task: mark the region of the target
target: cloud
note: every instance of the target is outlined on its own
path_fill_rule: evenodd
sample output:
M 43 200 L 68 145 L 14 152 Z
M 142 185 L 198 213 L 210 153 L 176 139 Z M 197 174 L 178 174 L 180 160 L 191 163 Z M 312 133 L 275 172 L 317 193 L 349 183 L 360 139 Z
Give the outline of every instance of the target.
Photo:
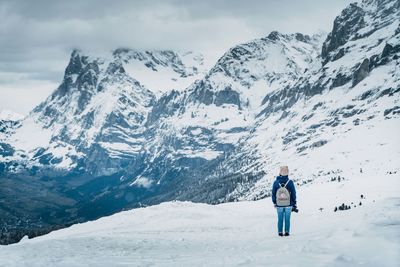
M 238 43 L 265 36 L 271 31 L 312 33 L 320 29 L 330 31 L 335 16 L 352 0 L 338 0 L 334 1 L 324 0 L 258 0 L 250 1 L 228 0 L 199 1 L 187 0 L 156 0 L 142 1 L 120 0 L 111 2 L 107 0 L 76 0 L 64 1 L 42 0 L 31 1 L 13 0 L 2 0 L 0 4 L 0 98 L 5 89 L 20 88 L 26 87 L 26 97 L 40 89 L 40 81 L 46 87 L 61 80 L 72 48 L 80 48 L 97 53 L 103 53 L 119 47 L 129 47 L 139 49 L 167 49 L 196 50 L 204 53 L 214 62 L 230 47 Z M 23 109 L 18 107 L 20 102 L 16 101 L 16 110 Z

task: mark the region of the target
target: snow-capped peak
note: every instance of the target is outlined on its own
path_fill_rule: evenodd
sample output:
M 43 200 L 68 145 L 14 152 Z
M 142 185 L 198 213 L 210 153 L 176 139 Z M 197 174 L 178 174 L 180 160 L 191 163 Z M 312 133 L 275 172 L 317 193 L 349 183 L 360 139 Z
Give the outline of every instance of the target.
M 120 48 L 113 52 L 114 57 L 120 59 L 123 67 L 129 75 L 139 81 L 144 86 L 151 91 L 158 97 L 162 94 L 174 90 L 183 90 L 191 84 L 197 79 L 201 79 L 204 75 L 206 70 L 204 63 L 204 58 L 202 54 L 193 52 L 177 52 L 170 50 L 164 50 L 142 51 Z
M 264 38 L 253 40 L 249 42 L 235 46 L 228 50 L 218 61 L 201 82 L 199 86 L 192 87 L 188 91 L 196 95 L 205 94 L 198 92 L 206 87 L 216 94 L 230 94 L 231 97 L 224 97 L 229 101 L 224 103 L 233 103 L 249 109 L 255 114 L 259 112 L 264 96 L 279 89 L 289 85 L 301 77 L 319 56 L 319 46 L 322 42 L 323 34 L 311 36 L 305 35 L 299 33 L 293 34 L 284 34 L 274 31 Z M 194 101 L 201 101 L 201 98 L 193 97 Z

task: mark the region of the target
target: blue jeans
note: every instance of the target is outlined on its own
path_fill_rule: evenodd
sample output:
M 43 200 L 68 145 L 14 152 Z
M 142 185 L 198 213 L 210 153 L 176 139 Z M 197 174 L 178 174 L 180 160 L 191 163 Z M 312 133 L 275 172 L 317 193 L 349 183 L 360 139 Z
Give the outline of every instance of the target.
M 283 224 L 285 221 L 285 233 L 289 233 L 290 229 L 290 219 L 292 207 L 290 206 L 286 207 L 277 207 L 278 221 L 278 233 L 283 233 Z

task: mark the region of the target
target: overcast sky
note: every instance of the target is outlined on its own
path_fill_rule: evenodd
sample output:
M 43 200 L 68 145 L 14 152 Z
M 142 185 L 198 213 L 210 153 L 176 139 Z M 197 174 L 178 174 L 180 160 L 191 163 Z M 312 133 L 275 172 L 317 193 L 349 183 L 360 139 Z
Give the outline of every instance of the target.
M 194 50 L 202 52 L 214 62 L 228 48 L 236 44 L 264 36 L 274 30 L 286 33 L 300 32 L 310 34 L 322 30 L 330 32 L 334 19 L 344 7 L 356 0 L 195 0 L 146 0 L 141 1 L 127 0 L 67 0 L 63 1 L 51 0 L 0 0 L 0 110 L 7 109 L 25 114 L 46 97 L 56 88 L 62 79 L 64 70 L 68 62 L 70 53 L 73 48 L 79 48 L 98 53 L 103 53 L 119 47 L 128 47 L 138 49 L 169 49 Z

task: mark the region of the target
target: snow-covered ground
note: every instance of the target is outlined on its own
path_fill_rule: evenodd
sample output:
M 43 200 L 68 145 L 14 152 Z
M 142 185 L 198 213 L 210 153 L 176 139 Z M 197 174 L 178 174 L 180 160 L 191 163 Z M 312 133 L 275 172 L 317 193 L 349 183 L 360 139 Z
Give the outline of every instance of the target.
M 400 172 L 390 174 L 385 171 L 364 168 L 362 173 L 344 174 L 348 178 L 343 181 L 324 182 L 318 181 L 298 187 L 298 205 L 301 213 L 292 213 L 292 229 L 290 237 L 278 237 L 276 227 L 276 215 L 270 198 L 252 202 L 239 202 L 216 205 L 197 204 L 188 202 L 170 202 L 150 207 L 123 212 L 91 222 L 77 225 L 29 240 L 24 238 L 20 243 L 6 246 L 0 246 L 0 266 L 69 266 L 263 266 L 398 266 L 400 259 Z M 344 203 L 351 206 L 350 210 L 333 212 L 334 207 Z

